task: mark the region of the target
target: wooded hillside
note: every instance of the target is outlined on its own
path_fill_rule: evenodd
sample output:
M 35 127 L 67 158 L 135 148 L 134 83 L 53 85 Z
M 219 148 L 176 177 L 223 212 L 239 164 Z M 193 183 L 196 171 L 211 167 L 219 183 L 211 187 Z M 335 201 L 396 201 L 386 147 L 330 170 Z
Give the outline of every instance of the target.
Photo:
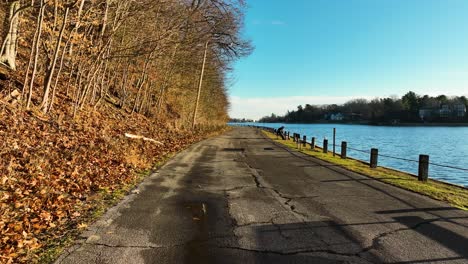
M 3 22 L 0 62 L 6 67 L 16 71 L 14 83 L 2 88 L 2 94 L 6 96 L 18 87 L 20 95 L 19 103 L 27 109 L 37 108 L 46 114 L 52 112 L 58 104 L 67 106 L 69 114 L 75 116 L 87 106 L 98 109 L 105 100 L 124 110 L 160 119 L 169 119 L 181 128 L 193 125 L 195 117 L 197 123 L 224 123 L 227 119 L 226 74 L 230 69 L 230 63 L 251 51 L 250 44 L 240 37 L 243 17 L 243 2 L 239 0 L 74 0 L 12 0 L 2 1 L 0 18 Z
M 0 27 L 0 176 L 0 263 L 18 263 L 51 262 L 56 257 L 57 247 L 74 236 L 92 220 L 91 216 L 124 193 L 141 179 L 141 172 L 150 170 L 154 165 L 191 144 L 222 128 L 228 119 L 227 110 L 229 105 L 226 90 L 231 64 L 237 59 L 250 53 L 252 48 L 241 36 L 244 6 L 243 0 L 4 0 L 0 4 L 0 20 L 4 22 Z

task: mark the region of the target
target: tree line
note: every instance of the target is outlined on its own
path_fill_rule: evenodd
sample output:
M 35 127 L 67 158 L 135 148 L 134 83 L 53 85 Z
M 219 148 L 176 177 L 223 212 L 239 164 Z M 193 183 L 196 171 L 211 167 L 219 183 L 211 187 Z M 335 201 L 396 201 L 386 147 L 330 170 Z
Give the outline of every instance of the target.
M 99 109 L 103 102 L 111 103 L 118 108 L 156 118 L 176 121 L 181 127 L 189 127 L 199 123 L 217 123 L 227 121 L 228 100 L 226 93 L 227 76 L 233 61 L 252 52 L 251 44 L 241 36 L 245 6 L 244 0 L 26 0 L 7 0 L 0 3 L 1 37 L 0 64 L 1 76 L 11 78 L 11 84 L 0 88 L 0 92 L 18 89 L 16 104 L 27 109 L 37 109 L 46 114 L 53 114 L 55 108 L 67 109 L 68 114 L 75 116 L 85 109 Z
M 360 99 L 351 100 L 341 105 L 334 104 L 317 106 L 308 104 L 298 106 L 296 110 L 289 111 L 283 116 L 278 116 L 274 114 L 262 118 L 258 121 L 270 123 L 276 122 L 295 123 L 310 123 L 324 121 L 358 122 L 369 123 L 402 123 L 414 122 L 418 123 L 423 122 L 468 122 L 468 117 L 466 113 L 466 109 L 468 105 L 468 99 L 464 96 L 458 96 L 450 97 L 445 95 L 441 95 L 434 97 L 427 95 L 422 96 L 410 91 L 400 98 L 395 96 L 386 98 L 376 98 L 372 100 Z

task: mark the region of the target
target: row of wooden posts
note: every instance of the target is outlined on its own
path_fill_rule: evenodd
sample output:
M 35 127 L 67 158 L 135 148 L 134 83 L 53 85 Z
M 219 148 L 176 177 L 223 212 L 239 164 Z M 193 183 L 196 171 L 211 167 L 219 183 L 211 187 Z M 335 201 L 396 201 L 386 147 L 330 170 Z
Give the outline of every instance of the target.
M 297 133 L 293 133 L 292 138 L 289 132 L 285 132 L 284 137 L 288 140 L 292 140 L 297 143 L 298 150 L 302 148 L 302 147 L 306 148 L 308 143 L 314 151 L 316 147 L 316 138 L 312 136 L 310 144 L 307 142 L 307 138 L 304 134 L 301 141 L 301 135 Z M 418 180 L 425 182 L 428 180 L 429 168 L 429 155 L 420 155 L 419 157 Z M 370 168 L 377 168 L 378 164 L 379 150 L 376 148 L 372 148 L 370 152 L 370 160 L 369 164 Z M 343 159 L 347 159 L 347 153 L 348 145 L 346 141 L 342 141 L 341 144 L 341 150 L 340 157 Z M 329 153 L 329 144 L 328 139 L 324 139 L 322 149 L 323 153 Z M 335 151 L 335 140 L 336 130 L 334 130 L 333 155 L 335 156 L 336 152 Z

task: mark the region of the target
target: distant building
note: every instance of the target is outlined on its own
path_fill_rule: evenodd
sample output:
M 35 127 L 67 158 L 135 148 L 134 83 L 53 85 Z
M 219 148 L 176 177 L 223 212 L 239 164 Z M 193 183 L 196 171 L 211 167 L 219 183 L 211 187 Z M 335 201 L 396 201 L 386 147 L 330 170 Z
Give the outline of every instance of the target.
M 330 120 L 335 121 L 343 121 L 345 117 L 342 113 L 338 113 L 334 114 L 331 114 L 330 116 Z
M 467 106 L 462 103 L 456 103 L 458 104 L 451 105 L 445 104 L 443 105 L 439 108 L 435 108 L 431 107 L 421 108 L 419 111 L 419 115 L 420 119 L 425 121 L 430 120 L 434 118 L 462 118 L 466 116 L 467 116 Z
M 449 106 L 450 105 L 442 105 L 440 110 L 439 111 L 439 116 L 442 118 L 449 118 L 451 116 L 452 112 Z
M 466 115 L 467 109 L 465 104 L 455 104 L 453 108 L 454 116 L 457 117 L 465 117 Z

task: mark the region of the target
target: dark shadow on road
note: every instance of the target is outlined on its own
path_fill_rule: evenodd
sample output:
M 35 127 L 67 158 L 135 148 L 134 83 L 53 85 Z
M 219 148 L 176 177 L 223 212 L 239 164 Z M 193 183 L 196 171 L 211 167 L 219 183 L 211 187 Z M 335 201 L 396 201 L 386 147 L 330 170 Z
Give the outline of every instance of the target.
M 428 221 L 420 217 L 416 216 L 399 216 L 394 218 L 395 220 L 401 223 L 411 229 L 442 245 L 458 254 L 462 257 L 468 259 L 468 239 L 452 231 L 435 224 L 435 222 Z
M 337 165 L 331 164 L 323 165 L 317 164 L 315 165 L 302 165 L 297 167 L 307 168 L 310 167 L 312 168 L 315 167 L 341 167 L 341 165 Z
M 330 180 L 320 181 L 323 183 L 341 182 L 354 182 L 371 181 L 388 180 L 395 180 L 395 178 L 379 178 L 377 179 L 371 178 L 367 179 L 346 179 L 334 180 Z M 400 181 L 404 181 L 407 179 L 397 179 Z M 322 166 L 325 167 L 331 167 L 329 166 Z
M 225 148 L 223 149 L 222 150 L 222 151 L 233 152 L 243 152 L 246 150 L 243 148 Z
M 423 212 L 445 211 L 456 210 L 460 210 L 453 207 L 435 207 L 431 208 L 416 208 L 406 209 L 392 210 L 378 211 L 375 213 L 380 214 L 387 214 L 404 213 Z
M 452 257 L 448 258 L 437 258 L 426 260 L 416 260 L 410 261 L 392 262 L 387 264 L 412 264 L 431 263 L 445 263 L 453 261 L 462 260 L 466 260 L 466 258 L 462 257 Z
M 225 241 L 214 235 L 211 225 L 200 223 L 198 224 L 204 227 L 199 230 L 203 239 L 191 241 L 185 251 L 185 263 L 303 263 L 322 263 L 326 264 L 345 263 L 384 263 L 379 258 L 364 249 L 354 237 L 349 234 L 338 224 L 332 221 L 302 222 L 282 224 L 253 224 L 233 228 L 243 234 L 241 241 L 236 234 L 235 241 Z M 204 237 L 203 233 L 211 234 L 212 238 Z M 196 205 L 196 211 L 201 211 L 200 206 Z
M 226 138 L 237 140 L 250 140 L 248 141 L 253 140 L 260 140 L 264 141 L 264 138 L 259 137 L 251 138 L 246 137 L 244 138 L 236 137 L 238 138 L 232 137 L 228 137 Z

